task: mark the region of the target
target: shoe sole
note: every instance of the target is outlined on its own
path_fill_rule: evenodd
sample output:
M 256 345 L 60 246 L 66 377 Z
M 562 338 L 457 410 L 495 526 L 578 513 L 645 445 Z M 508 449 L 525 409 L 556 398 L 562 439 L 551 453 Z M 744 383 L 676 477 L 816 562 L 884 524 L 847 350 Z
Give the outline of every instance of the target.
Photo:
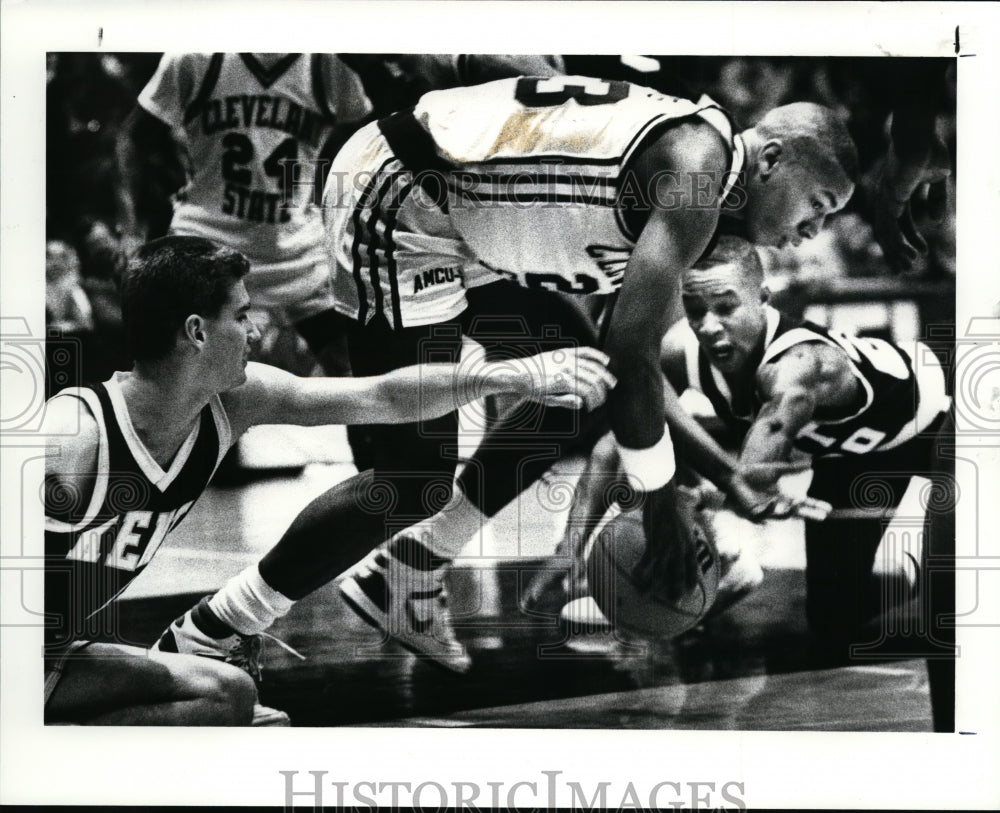
M 254 716 L 251 725 L 253 727 L 290 727 L 291 725 L 289 716 L 285 712 L 257 704 L 254 708 Z
M 427 660 L 437 667 L 452 673 L 463 674 L 468 672 L 470 665 L 453 665 L 440 660 L 432 654 L 418 648 L 402 638 L 393 635 L 387 630 L 384 622 L 378 621 L 372 613 L 362 605 L 371 602 L 353 579 L 346 579 L 337 586 L 342 598 L 348 606 L 358 617 L 412 654 L 423 660 Z

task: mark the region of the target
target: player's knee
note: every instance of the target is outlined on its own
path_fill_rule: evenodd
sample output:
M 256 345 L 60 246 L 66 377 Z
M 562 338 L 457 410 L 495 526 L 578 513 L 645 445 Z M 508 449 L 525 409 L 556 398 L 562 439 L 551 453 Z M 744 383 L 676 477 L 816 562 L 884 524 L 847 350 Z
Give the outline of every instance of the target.
M 257 689 L 253 679 L 246 673 L 241 670 L 235 668 L 225 677 L 223 689 L 227 714 L 230 718 L 230 725 L 249 725 L 253 718 L 253 710 L 258 698 Z
M 257 700 L 257 689 L 250 675 L 235 667 L 219 664 L 212 664 L 218 668 L 204 674 L 199 681 L 199 687 L 207 720 L 206 724 L 224 726 L 249 726 L 253 718 L 253 710 Z

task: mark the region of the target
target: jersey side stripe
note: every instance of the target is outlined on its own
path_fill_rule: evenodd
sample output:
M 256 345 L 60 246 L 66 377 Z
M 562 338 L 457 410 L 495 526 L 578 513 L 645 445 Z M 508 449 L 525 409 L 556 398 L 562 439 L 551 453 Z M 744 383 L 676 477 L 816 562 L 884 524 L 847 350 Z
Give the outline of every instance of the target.
M 393 324 L 398 327 L 403 325 L 395 252 L 395 245 L 393 234 L 395 228 L 399 210 L 412 190 L 413 184 L 406 184 L 397 193 L 388 206 L 385 222 L 385 237 L 386 266 L 390 285 L 391 306 L 393 315 Z
M 512 192 L 482 193 L 472 192 L 462 189 L 455 189 L 460 196 L 472 202 L 481 203 L 507 203 L 511 204 L 548 203 L 583 203 L 594 206 L 615 206 L 617 202 L 616 195 L 608 198 L 589 196 L 584 197 L 579 193 L 570 193 L 518 191 Z
M 363 325 L 367 322 L 366 318 L 370 307 L 362 274 L 363 265 L 360 250 L 361 243 L 363 238 L 362 217 L 364 210 L 372 198 L 377 179 L 386 168 L 397 159 L 393 157 L 386 160 L 371 177 L 360 195 L 352 216 L 354 235 L 352 243 L 351 254 L 353 261 L 353 276 L 357 290 L 359 307 L 357 320 Z M 372 293 L 377 296 L 377 291 Z
M 220 53 L 213 53 L 201 85 L 192 102 L 184 111 L 184 125 L 188 124 L 199 115 L 213 92 L 220 76 L 224 54 Z
M 523 171 L 513 171 L 501 173 L 480 173 L 461 170 L 461 177 L 463 181 L 470 181 L 487 186 L 493 186 L 501 184 L 535 184 L 541 186 L 550 186 L 556 184 L 575 184 L 588 183 L 601 186 L 614 187 L 618 185 L 618 177 L 607 175 L 583 175 L 579 173 L 574 173 L 565 177 L 559 177 L 560 166 L 552 164 L 551 171 L 538 172 L 536 167 L 527 168 Z
M 541 152 L 532 155 L 534 159 L 560 161 L 559 166 L 615 166 L 623 162 L 621 154 L 608 157 L 599 157 L 574 155 L 557 152 Z M 478 166 L 507 165 L 525 164 L 524 154 L 516 156 L 492 156 L 468 162 Z
M 381 289 L 381 281 L 379 271 L 378 250 L 381 240 L 377 229 L 383 203 L 395 179 L 395 173 L 388 173 L 379 186 L 373 206 L 365 227 L 368 237 L 368 257 L 370 277 L 373 292 L 376 316 L 383 314 L 385 309 L 384 295 Z

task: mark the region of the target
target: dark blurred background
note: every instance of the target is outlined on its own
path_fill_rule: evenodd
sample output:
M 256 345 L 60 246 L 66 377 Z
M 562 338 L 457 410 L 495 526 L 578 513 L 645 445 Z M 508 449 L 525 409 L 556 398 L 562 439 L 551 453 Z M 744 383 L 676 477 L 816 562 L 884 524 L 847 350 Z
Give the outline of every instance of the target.
M 956 99 L 954 60 L 883 58 L 740 58 L 665 56 L 562 56 L 567 73 L 633 81 L 673 95 L 696 97 L 706 93 L 730 112 L 740 128 L 753 125 L 772 107 L 794 101 L 816 101 L 842 113 L 860 151 L 862 181 L 852 201 L 817 238 L 797 248 L 761 249 L 775 303 L 785 310 L 835 328 L 901 340 L 926 338 L 931 328 L 947 354 L 948 327 L 954 324 Z M 71 378 L 102 380 L 125 366 L 115 278 L 122 259 L 119 243 L 117 192 L 122 183 L 116 157 L 116 138 L 142 87 L 154 73 L 161 54 L 60 53 L 47 55 L 46 308 L 48 326 L 79 349 Z M 887 147 L 892 100 L 903 76 L 921 76 L 927 68 L 946 82 L 936 122 L 937 133 L 953 157 L 947 213 L 939 224 L 919 223 L 930 250 L 903 276 L 890 276 L 872 232 L 872 191 Z M 379 116 L 411 104 L 426 90 L 454 81 L 432 74 L 426 63 L 401 55 L 346 55 L 361 75 Z M 166 232 L 170 220 L 172 195 L 184 182 L 184 172 L 175 152 L 167 148 L 142 156 L 144 182 L 136 204 L 153 238 Z M 276 326 L 279 335 L 264 336 L 265 359 L 298 372 L 309 369 L 308 354 L 296 335 Z M 912 92 L 923 92 L 918 79 Z

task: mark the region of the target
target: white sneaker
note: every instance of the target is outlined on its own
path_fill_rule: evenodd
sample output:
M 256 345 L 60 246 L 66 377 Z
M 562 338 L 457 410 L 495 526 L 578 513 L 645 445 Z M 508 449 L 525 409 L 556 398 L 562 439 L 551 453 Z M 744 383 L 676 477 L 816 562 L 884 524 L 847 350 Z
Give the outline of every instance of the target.
M 444 580 L 445 568 L 422 570 L 411 567 L 398 560 L 383 545 L 350 570 L 339 586 L 340 593 L 347 604 L 359 617 L 385 633 L 406 649 L 455 672 L 466 673 L 471 666 L 471 660 L 465 648 L 456 638 L 450 617 Z
M 873 563 L 873 574 L 882 584 L 883 603 L 887 606 L 894 606 L 910 600 L 917 595 L 921 579 L 920 564 L 923 557 L 923 536 L 922 529 L 908 529 L 902 532 L 890 525 L 879 544 Z
M 234 635 L 221 639 L 212 638 L 201 631 L 191 619 L 189 611 L 172 623 L 151 648 L 156 651 L 195 655 L 214 659 L 236 666 L 249 674 L 258 685 L 262 681 L 261 654 L 263 648 L 262 635 Z M 254 716 L 251 725 L 255 727 L 290 727 L 290 719 L 285 712 L 256 703 L 254 707 Z M 302 655 L 273 636 L 265 635 L 303 660 Z
M 565 605 L 560 612 L 560 619 L 571 626 L 585 628 L 592 630 L 610 630 L 612 625 L 592 597 L 588 596 L 572 600 Z

